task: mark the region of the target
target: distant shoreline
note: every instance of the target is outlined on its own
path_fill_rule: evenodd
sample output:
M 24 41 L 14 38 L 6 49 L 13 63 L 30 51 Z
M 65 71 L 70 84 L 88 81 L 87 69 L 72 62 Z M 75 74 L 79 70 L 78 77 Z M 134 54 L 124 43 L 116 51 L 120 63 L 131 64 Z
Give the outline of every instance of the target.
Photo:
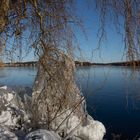
M 37 61 L 30 61 L 28 62 L 22 62 L 8 63 L 3 63 L 2 66 L 0 66 L 1 67 L 35 67 L 39 64 L 38 63 Z
M 75 65 L 78 66 L 140 66 L 140 61 L 130 61 L 130 62 L 128 61 L 124 62 L 120 62 L 106 63 L 97 63 L 87 62 L 75 61 Z M 23 62 L 9 63 L 4 63 L 1 65 L 0 66 L 1 67 L 35 67 L 39 64 L 38 63 L 37 61 L 30 61 L 28 62 Z
M 140 61 L 133 61 L 127 62 L 129 61 L 124 62 L 120 62 L 106 63 L 97 63 L 87 62 L 83 62 L 75 61 L 75 64 L 79 66 L 92 66 L 93 65 L 98 66 L 96 65 L 101 66 L 140 66 Z

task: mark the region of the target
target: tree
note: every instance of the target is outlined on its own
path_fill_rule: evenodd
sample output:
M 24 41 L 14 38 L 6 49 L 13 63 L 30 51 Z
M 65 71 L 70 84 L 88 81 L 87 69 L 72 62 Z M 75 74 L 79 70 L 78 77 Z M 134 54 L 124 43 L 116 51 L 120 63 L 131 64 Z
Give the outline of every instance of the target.
M 111 20 L 116 28 L 116 31 L 120 33 L 120 30 L 124 29 L 123 30 L 122 34 L 124 34 L 124 40 L 126 52 L 126 58 L 131 61 L 132 61 L 132 64 L 135 65 L 135 61 L 133 60 L 139 60 L 140 58 L 140 50 L 139 52 L 140 44 L 140 6 L 140 2 L 137 0 L 97 0 L 96 3 L 97 4 L 97 8 L 100 12 L 100 28 L 99 32 L 100 36 L 100 40 L 102 40 L 106 32 L 105 31 L 106 22 L 109 16 L 111 19 Z
M 67 118 L 74 112 L 82 121 L 85 117 L 83 110 L 81 110 L 84 98 L 80 94 L 80 92 L 75 84 L 73 76 L 74 71 L 73 50 L 75 38 L 72 30 L 73 24 L 80 26 L 80 20 L 76 16 L 73 8 L 75 4 L 73 0 L 0 0 L 0 40 L 1 48 L 6 51 L 8 55 L 12 56 L 18 50 L 20 58 L 24 50 L 28 54 L 31 48 L 35 48 L 35 53 L 39 58 L 39 68 L 35 83 L 34 90 L 32 97 L 32 102 L 28 104 L 27 107 L 30 104 L 31 108 L 27 108 L 26 110 L 31 113 L 32 121 L 31 123 L 33 128 L 44 127 L 57 131 Z M 100 18 L 99 37 L 101 41 L 105 34 L 105 28 L 106 20 L 109 15 L 114 19 L 116 27 L 122 28 L 119 23 L 124 23 L 123 27 L 125 32 L 125 43 L 127 50 L 127 57 L 131 60 L 139 59 L 139 20 L 140 16 L 139 11 L 140 4 L 139 0 L 95 0 L 97 8 L 100 12 Z M 64 114 L 67 110 L 71 110 L 64 119 L 64 120 L 57 125 L 57 127 L 53 127 L 53 122 L 57 121 L 57 118 Z M 40 110 L 43 109 L 44 111 Z
M 74 42 L 73 39 L 73 34 L 71 26 L 72 22 L 78 24 L 79 21 L 77 19 L 74 15 L 71 8 L 74 5 L 72 0 L 20 0 L 2 0 L 0 3 L 0 39 L 3 49 L 9 54 L 14 54 L 18 49 L 19 53 L 20 58 L 21 57 L 22 51 L 26 50 L 27 54 L 31 47 L 35 49 L 35 53 L 39 58 L 39 68 L 37 76 L 35 81 L 35 85 L 33 89 L 32 101 L 24 104 L 24 109 L 30 114 L 31 120 L 30 126 L 34 129 L 39 128 L 46 128 L 50 130 L 58 131 L 61 126 L 74 111 L 82 120 L 84 118 L 84 114 L 81 108 L 81 104 L 83 100 L 82 95 L 81 97 L 80 92 L 75 84 L 73 76 L 74 70 L 74 62 L 72 56 L 72 50 Z M 68 114 L 59 121 L 58 120 L 63 114 Z

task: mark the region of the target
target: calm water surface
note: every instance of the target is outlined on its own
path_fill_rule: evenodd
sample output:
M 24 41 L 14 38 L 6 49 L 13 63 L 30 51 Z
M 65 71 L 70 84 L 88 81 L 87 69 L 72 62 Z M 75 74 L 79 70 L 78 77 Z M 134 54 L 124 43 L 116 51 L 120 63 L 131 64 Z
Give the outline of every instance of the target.
M 139 68 L 134 70 L 128 67 L 112 67 L 93 66 L 89 67 L 79 67 L 75 73 L 76 81 L 81 90 L 85 96 L 87 101 L 87 107 L 88 111 L 93 118 L 101 121 L 106 126 L 107 132 L 106 138 L 111 140 L 111 135 L 112 133 L 116 134 L 120 134 L 122 139 L 128 139 L 133 140 L 131 139 L 137 136 L 140 136 L 140 73 Z M 35 78 L 36 72 L 36 68 L 25 68 L 19 67 L 21 68 L 0 68 L 0 85 L 7 85 L 12 87 L 16 86 L 23 87 L 32 87 Z
M 0 68 L 0 86 L 2 85 L 6 85 L 12 87 L 32 87 L 34 82 L 35 76 L 37 72 L 36 68 L 32 67 L 6 67 L 4 68 Z

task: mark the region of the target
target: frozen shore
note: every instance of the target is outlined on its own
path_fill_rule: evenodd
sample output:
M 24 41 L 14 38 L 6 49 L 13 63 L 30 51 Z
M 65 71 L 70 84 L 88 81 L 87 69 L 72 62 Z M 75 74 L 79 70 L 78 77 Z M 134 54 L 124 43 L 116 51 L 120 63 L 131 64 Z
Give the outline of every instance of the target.
M 0 139 L 5 140 L 9 139 L 10 140 L 33 140 L 37 139 L 44 140 L 61 140 L 62 138 L 59 134 L 53 131 L 49 131 L 44 129 L 37 129 L 33 131 L 33 130 L 28 128 L 28 130 L 26 130 L 26 123 L 30 122 L 28 115 L 30 114 L 26 114 L 22 109 L 18 107 L 17 96 L 17 94 L 13 91 L 5 86 L 2 87 L 0 87 Z M 83 124 L 82 125 L 78 117 L 73 114 L 69 119 L 69 121 L 63 124 L 61 128 L 66 129 L 69 134 L 70 135 L 65 138 L 63 138 L 63 140 L 67 140 L 69 138 L 72 140 L 102 140 L 106 132 L 104 125 L 100 122 L 95 120 L 90 116 L 87 113 L 87 118 L 85 123 Z M 66 111 L 57 121 L 57 122 L 61 122 L 69 113 L 69 111 Z

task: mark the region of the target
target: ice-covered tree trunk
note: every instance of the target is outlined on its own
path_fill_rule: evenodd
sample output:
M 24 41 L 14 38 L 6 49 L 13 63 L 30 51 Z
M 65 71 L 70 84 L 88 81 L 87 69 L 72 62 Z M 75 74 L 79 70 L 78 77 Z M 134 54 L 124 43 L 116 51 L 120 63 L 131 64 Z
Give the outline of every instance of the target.
M 33 95 L 32 100 L 33 104 L 37 104 L 38 112 L 41 118 L 41 119 L 45 118 L 46 123 L 50 129 L 57 129 L 58 126 L 59 128 L 59 123 L 57 127 L 53 128 L 54 126 L 52 125 L 54 121 L 58 118 L 58 115 L 61 116 L 60 114 L 64 112 L 69 110 L 69 112 L 74 112 L 81 117 L 83 117 L 83 112 L 81 109 L 81 105 L 83 98 L 80 94 L 80 90 L 77 87 L 75 83 L 73 75 L 74 73 L 75 66 L 73 61 L 72 58 L 57 50 L 53 51 L 55 52 L 49 52 L 41 57 L 39 62 L 38 71 L 33 90 Z M 41 110 L 41 112 L 38 111 Z
M 39 62 L 40 62 L 38 71 L 33 90 L 32 102 L 33 116 L 31 116 L 35 119 L 32 119 L 34 126 L 35 127 L 44 128 L 44 127 L 48 129 L 48 130 L 52 130 L 60 134 L 62 137 L 67 138 L 73 136 L 77 136 L 81 135 L 81 137 L 87 140 L 91 138 L 93 138 L 92 134 L 86 133 L 91 130 L 95 131 L 91 133 L 93 133 L 94 137 L 97 133 L 99 139 L 103 139 L 102 138 L 105 132 L 105 129 L 103 125 L 91 119 L 85 111 L 85 105 L 84 107 L 85 102 L 84 98 L 80 92 L 80 91 L 75 83 L 74 79 L 74 75 L 75 65 L 73 60 L 70 56 L 63 53 L 57 50 L 53 51 L 55 52 L 49 52 L 41 57 Z M 85 133 L 86 128 L 87 132 Z

